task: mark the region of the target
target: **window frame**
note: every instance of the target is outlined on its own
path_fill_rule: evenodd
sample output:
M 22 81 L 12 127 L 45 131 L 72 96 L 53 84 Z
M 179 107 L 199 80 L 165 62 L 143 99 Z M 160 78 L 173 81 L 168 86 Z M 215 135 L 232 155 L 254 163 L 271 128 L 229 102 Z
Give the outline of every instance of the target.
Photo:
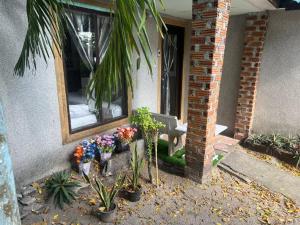
M 57 83 L 58 100 L 59 106 L 61 126 L 62 138 L 62 143 L 67 144 L 90 136 L 107 131 L 111 130 L 129 123 L 129 117 L 131 116 L 132 108 L 132 102 L 130 90 L 124 91 L 127 95 L 127 115 L 122 116 L 111 121 L 109 121 L 99 124 L 95 124 L 74 130 L 71 129 L 69 109 L 68 103 L 67 84 L 65 70 L 63 55 L 63 50 L 61 49 L 54 48 L 55 63 L 55 67 Z M 81 0 L 79 2 L 102 7 L 109 8 L 109 5 L 102 3 L 98 1 L 90 1 Z M 87 10 L 83 8 L 83 11 Z M 80 8 L 79 6 L 75 8 Z M 103 13 L 104 15 L 108 13 Z

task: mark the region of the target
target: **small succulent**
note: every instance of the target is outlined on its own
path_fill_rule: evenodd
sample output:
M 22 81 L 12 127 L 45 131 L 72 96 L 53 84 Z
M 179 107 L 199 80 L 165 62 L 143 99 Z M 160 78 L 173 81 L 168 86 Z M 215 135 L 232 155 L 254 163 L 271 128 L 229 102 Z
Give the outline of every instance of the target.
M 144 160 L 142 159 L 140 160 L 138 156 L 137 149 L 137 145 L 136 143 L 134 151 L 132 152 L 131 165 L 132 174 L 132 178 L 130 178 L 131 186 L 132 187 L 134 191 L 138 191 L 139 187 L 139 182 L 141 170 L 143 168 L 144 164 Z
M 56 208 L 58 205 L 62 210 L 64 205 L 65 204 L 71 204 L 72 201 L 75 200 L 76 195 L 73 188 L 80 187 L 79 183 L 70 178 L 70 173 L 66 172 L 58 172 L 60 173 L 53 174 L 46 182 L 45 186 L 48 193 L 49 197 L 53 196 L 53 200 Z
M 84 179 L 85 177 L 86 182 L 90 184 L 95 193 L 97 193 L 98 197 L 101 202 L 101 205 L 103 208 L 106 212 L 110 211 L 115 203 L 114 204 L 114 200 L 118 193 L 123 187 L 126 177 L 124 176 L 119 175 L 116 180 L 114 184 L 111 188 L 104 185 L 100 180 L 96 178 L 92 181 L 85 173 L 84 175 Z

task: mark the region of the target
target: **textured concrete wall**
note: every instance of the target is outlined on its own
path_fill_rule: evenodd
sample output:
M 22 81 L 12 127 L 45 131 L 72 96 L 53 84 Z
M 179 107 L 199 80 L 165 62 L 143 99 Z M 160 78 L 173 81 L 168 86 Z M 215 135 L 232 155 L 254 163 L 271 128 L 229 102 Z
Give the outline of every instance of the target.
M 157 57 L 158 45 L 158 34 L 156 31 L 156 26 L 154 20 L 150 18 L 147 25 L 149 32 L 149 37 L 151 45 L 153 52 L 153 58 L 152 56 L 153 64 L 153 74 L 151 77 L 148 67 L 144 58 L 142 58 L 141 68 L 133 73 L 134 85 L 133 109 L 137 109 L 137 108 L 146 106 L 149 107 L 152 112 L 157 112 L 157 101 L 158 95 L 157 97 L 158 73 Z M 135 63 L 136 63 L 136 55 L 133 59 L 133 63 Z M 134 68 L 137 66 L 134 64 Z
M 13 76 L 13 69 L 21 51 L 25 35 L 27 23 L 25 11 L 26 9 L 26 1 L 22 0 L 12 0 L 8 1 L 0 1 L 0 47 L 1 51 L 0 60 L 0 98 L 3 103 L 4 115 L 7 122 L 8 140 L 15 174 L 16 182 L 19 187 L 22 185 L 43 177 L 52 173 L 69 167 L 69 157 L 78 141 L 67 145 L 62 145 L 61 126 L 60 121 L 54 60 L 51 56 L 47 64 L 41 59 L 37 59 L 37 69 L 35 73 L 27 70 L 23 78 L 18 78 Z M 133 105 L 134 108 L 144 106 L 148 106 L 154 113 L 157 109 L 157 68 L 156 61 L 153 68 L 154 74 L 152 80 L 144 61 L 143 62 L 140 70 L 134 74 L 135 86 Z M 155 32 L 149 32 L 151 41 L 154 51 L 154 57 L 156 60 L 156 52 L 158 41 L 158 34 Z M 155 27 L 153 21 L 149 21 L 149 28 L 154 31 Z
M 235 119 L 239 85 L 240 80 L 241 64 L 243 49 L 244 33 L 245 29 L 246 15 L 241 15 L 239 16 L 230 16 L 228 31 L 226 43 L 225 56 L 223 70 L 221 83 L 219 104 L 218 109 L 217 123 L 228 126 L 228 130 L 227 131 L 229 135 L 232 135 L 234 130 Z
M 0 1 L 0 47 L 1 51 L 0 60 L 0 97 L 2 101 L 4 110 L 4 115 L 7 122 L 8 142 L 11 154 L 17 186 L 42 177 L 60 169 L 68 167 L 68 157 L 73 148 L 73 144 L 64 146 L 63 147 L 62 142 L 58 102 L 56 83 L 56 78 L 53 58 L 50 59 L 47 66 L 42 60 L 38 60 L 36 74 L 28 70 L 23 78 L 18 78 L 13 76 L 13 69 L 20 53 L 25 36 L 26 26 L 25 7 L 26 1 L 22 0 L 12 0 L 8 1 Z
M 284 133 L 300 133 L 300 60 L 300 11 L 277 11 L 275 12 L 270 12 L 270 16 L 269 23 L 261 67 L 261 72 L 258 83 L 258 90 L 254 118 L 253 130 L 256 132 L 269 133 L 276 131 Z

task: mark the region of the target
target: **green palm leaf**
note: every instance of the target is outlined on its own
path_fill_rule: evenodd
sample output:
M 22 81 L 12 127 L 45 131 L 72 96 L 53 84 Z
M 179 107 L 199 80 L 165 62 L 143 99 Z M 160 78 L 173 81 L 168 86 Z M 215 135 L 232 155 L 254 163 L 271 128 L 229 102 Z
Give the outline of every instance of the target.
M 61 49 L 62 44 L 64 36 L 64 28 L 63 24 L 65 20 L 64 11 L 64 6 L 62 2 L 58 0 L 27 0 L 27 4 L 26 8 L 28 23 L 28 27 L 25 39 L 21 53 L 14 70 L 15 74 L 19 76 L 23 76 L 26 68 L 32 68 L 32 63 L 35 70 L 36 68 L 36 60 L 37 56 L 41 57 L 47 62 L 51 50 L 53 55 L 54 50 L 53 48 Z M 69 0 L 65 1 L 69 3 Z

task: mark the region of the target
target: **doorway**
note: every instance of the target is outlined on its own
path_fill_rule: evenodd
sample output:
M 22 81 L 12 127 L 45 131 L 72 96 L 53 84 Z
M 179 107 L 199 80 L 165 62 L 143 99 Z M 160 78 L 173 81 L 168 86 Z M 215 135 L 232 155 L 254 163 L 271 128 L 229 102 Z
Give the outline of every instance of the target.
M 184 43 L 185 29 L 186 28 L 173 25 L 166 25 L 168 30 L 164 32 L 164 38 L 161 44 L 161 86 L 160 113 L 167 115 L 176 116 L 180 120 L 182 115 L 181 108 L 182 89 L 183 69 Z

